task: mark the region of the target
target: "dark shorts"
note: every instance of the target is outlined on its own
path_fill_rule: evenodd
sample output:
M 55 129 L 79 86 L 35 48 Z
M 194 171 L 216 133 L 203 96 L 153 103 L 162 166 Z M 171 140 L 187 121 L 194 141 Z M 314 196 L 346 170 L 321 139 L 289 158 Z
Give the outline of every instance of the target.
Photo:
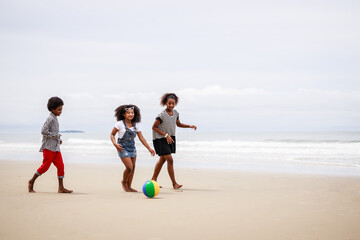
M 167 155 L 169 155 L 176 152 L 176 143 L 175 136 L 171 136 L 174 141 L 172 144 L 168 144 L 166 138 L 157 139 L 153 140 L 153 143 L 156 154 L 160 156 Z

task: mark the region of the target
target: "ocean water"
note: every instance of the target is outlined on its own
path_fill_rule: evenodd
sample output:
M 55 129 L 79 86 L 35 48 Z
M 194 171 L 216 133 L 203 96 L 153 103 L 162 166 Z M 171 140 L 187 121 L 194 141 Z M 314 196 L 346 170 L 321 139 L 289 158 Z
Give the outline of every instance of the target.
M 250 171 L 260 171 L 341 175 L 351 175 L 360 176 L 360 132 L 264 132 L 214 133 L 188 130 L 177 132 L 177 153 L 173 155 L 176 167 L 222 169 L 240 169 Z M 109 138 L 109 133 L 62 133 L 63 142 L 61 149 L 65 163 L 72 162 L 90 164 L 96 163 L 111 164 L 122 164 Z M 41 143 L 41 133 L 17 133 L 15 134 L 0 134 L 0 159 L 37 161 L 41 163 L 42 155 L 39 151 Z M 137 140 L 136 144 L 138 152 L 137 166 L 154 166 L 159 157 L 151 157 L 145 147 Z M 152 147 L 151 133 L 143 132 L 144 136 Z

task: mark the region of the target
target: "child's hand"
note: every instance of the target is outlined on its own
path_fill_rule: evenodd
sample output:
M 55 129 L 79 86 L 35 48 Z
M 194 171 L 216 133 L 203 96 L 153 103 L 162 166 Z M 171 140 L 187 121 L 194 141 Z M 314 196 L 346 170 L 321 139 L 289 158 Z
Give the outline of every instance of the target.
M 197 127 L 194 125 L 190 125 L 190 129 L 191 128 L 195 130 L 197 130 Z
M 170 135 L 167 135 L 166 139 L 168 144 L 170 144 L 174 142 L 174 140 L 172 139 Z
M 155 157 L 155 151 L 154 150 L 150 148 L 149 151 L 153 157 L 154 155 Z
M 60 146 L 62 144 L 62 140 L 60 140 Z
M 114 145 L 117 150 L 118 151 L 122 152 L 123 150 L 123 148 L 121 144 L 114 144 Z

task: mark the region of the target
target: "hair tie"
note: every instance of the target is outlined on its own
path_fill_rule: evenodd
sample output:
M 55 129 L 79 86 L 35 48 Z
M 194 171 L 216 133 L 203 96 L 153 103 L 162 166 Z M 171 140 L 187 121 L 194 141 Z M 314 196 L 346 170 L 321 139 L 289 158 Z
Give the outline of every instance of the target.
M 175 95 L 172 94 L 168 96 L 167 96 L 166 100 L 167 99 L 171 98 L 176 99 Z

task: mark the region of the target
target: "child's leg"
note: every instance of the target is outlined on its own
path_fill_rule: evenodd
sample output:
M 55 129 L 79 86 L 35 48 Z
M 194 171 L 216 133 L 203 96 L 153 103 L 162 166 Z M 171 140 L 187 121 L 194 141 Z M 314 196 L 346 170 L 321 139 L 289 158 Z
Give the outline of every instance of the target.
M 55 165 L 57 169 L 57 174 L 58 178 L 64 178 L 64 165 L 62 157 L 61 152 L 56 152 L 53 162 L 54 166 Z
M 122 186 L 125 191 L 128 192 L 130 191 L 128 184 L 129 175 L 132 173 L 133 169 L 133 165 L 130 157 L 124 157 L 126 158 L 121 158 L 121 159 L 125 166 L 125 169 L 123 175 Z
M 28 185 L 28 191 L 31 192 L 35 192 L 33 189 L 33 188 L 35 181 L 38 177 L 39 176 L 46 172 L 49 168 L 54 158 L 54 152 L 44 149 L 43 152 L 43 160 L 42 164 L 37 170 L 33 177 L 29 180 Z
M 41 175 L 46 172 L 49 168 L 55 157 L 56 153 L 46 149 L 44 149 L 43 152 L 43 161 L 42 165 L 38 168 L 36 173 L 37 175 Z
M 128 177 L 128 179 L 127 183 L 128 187 L 131 192 L 137 192 L 137 190 L 133 189 L 131 186 L 135 170 L 136 158 L 137 157 L 131 157 L 131 161 L 132 163 L 133 169 L 130 173 Z
M 175 177 L 174 169 L 173 164 L 173 159 L 171 155 L 165 155 L 164 158 L 165 158 L 167 162 L 167 166 L 168 172 L 172 182 L 173 186 L 174 189 L 178 189 L 182 187 L 182 185 L 180 185 L 176 182 Z
M 67 190 L 69 189 L 64 188 L 63 183 L 63 178 L 58 178 L 59 184 L 58 194 L 59 193 L 70 193 L 74 192 L 71 190 Z
M 71 193 L 74 191 L 66 189 L 63 185 L 64 171 L 64 165 L 62 157 L 61 152 L 56 152 L 53 162 L 57 169 L 57 173 L 59 181 L 59 185 L 58 192 L 61 193 Z
M 28 191 L 31 193 L 35 193 L 35 191 L 33 189 L 34 183 L 36 179 L 37 179 L 39 175 L 36 173 L 35 173 L 33 177 L 28 182 Z
M 154 171 L 152 178 L 152 180 L 157 181 L 158 176 L 161 170 L 163 165 L 165 162 L 166 161 L 164 156 L 160 156 L 159 160 L 158 161 L 155 166 Z

